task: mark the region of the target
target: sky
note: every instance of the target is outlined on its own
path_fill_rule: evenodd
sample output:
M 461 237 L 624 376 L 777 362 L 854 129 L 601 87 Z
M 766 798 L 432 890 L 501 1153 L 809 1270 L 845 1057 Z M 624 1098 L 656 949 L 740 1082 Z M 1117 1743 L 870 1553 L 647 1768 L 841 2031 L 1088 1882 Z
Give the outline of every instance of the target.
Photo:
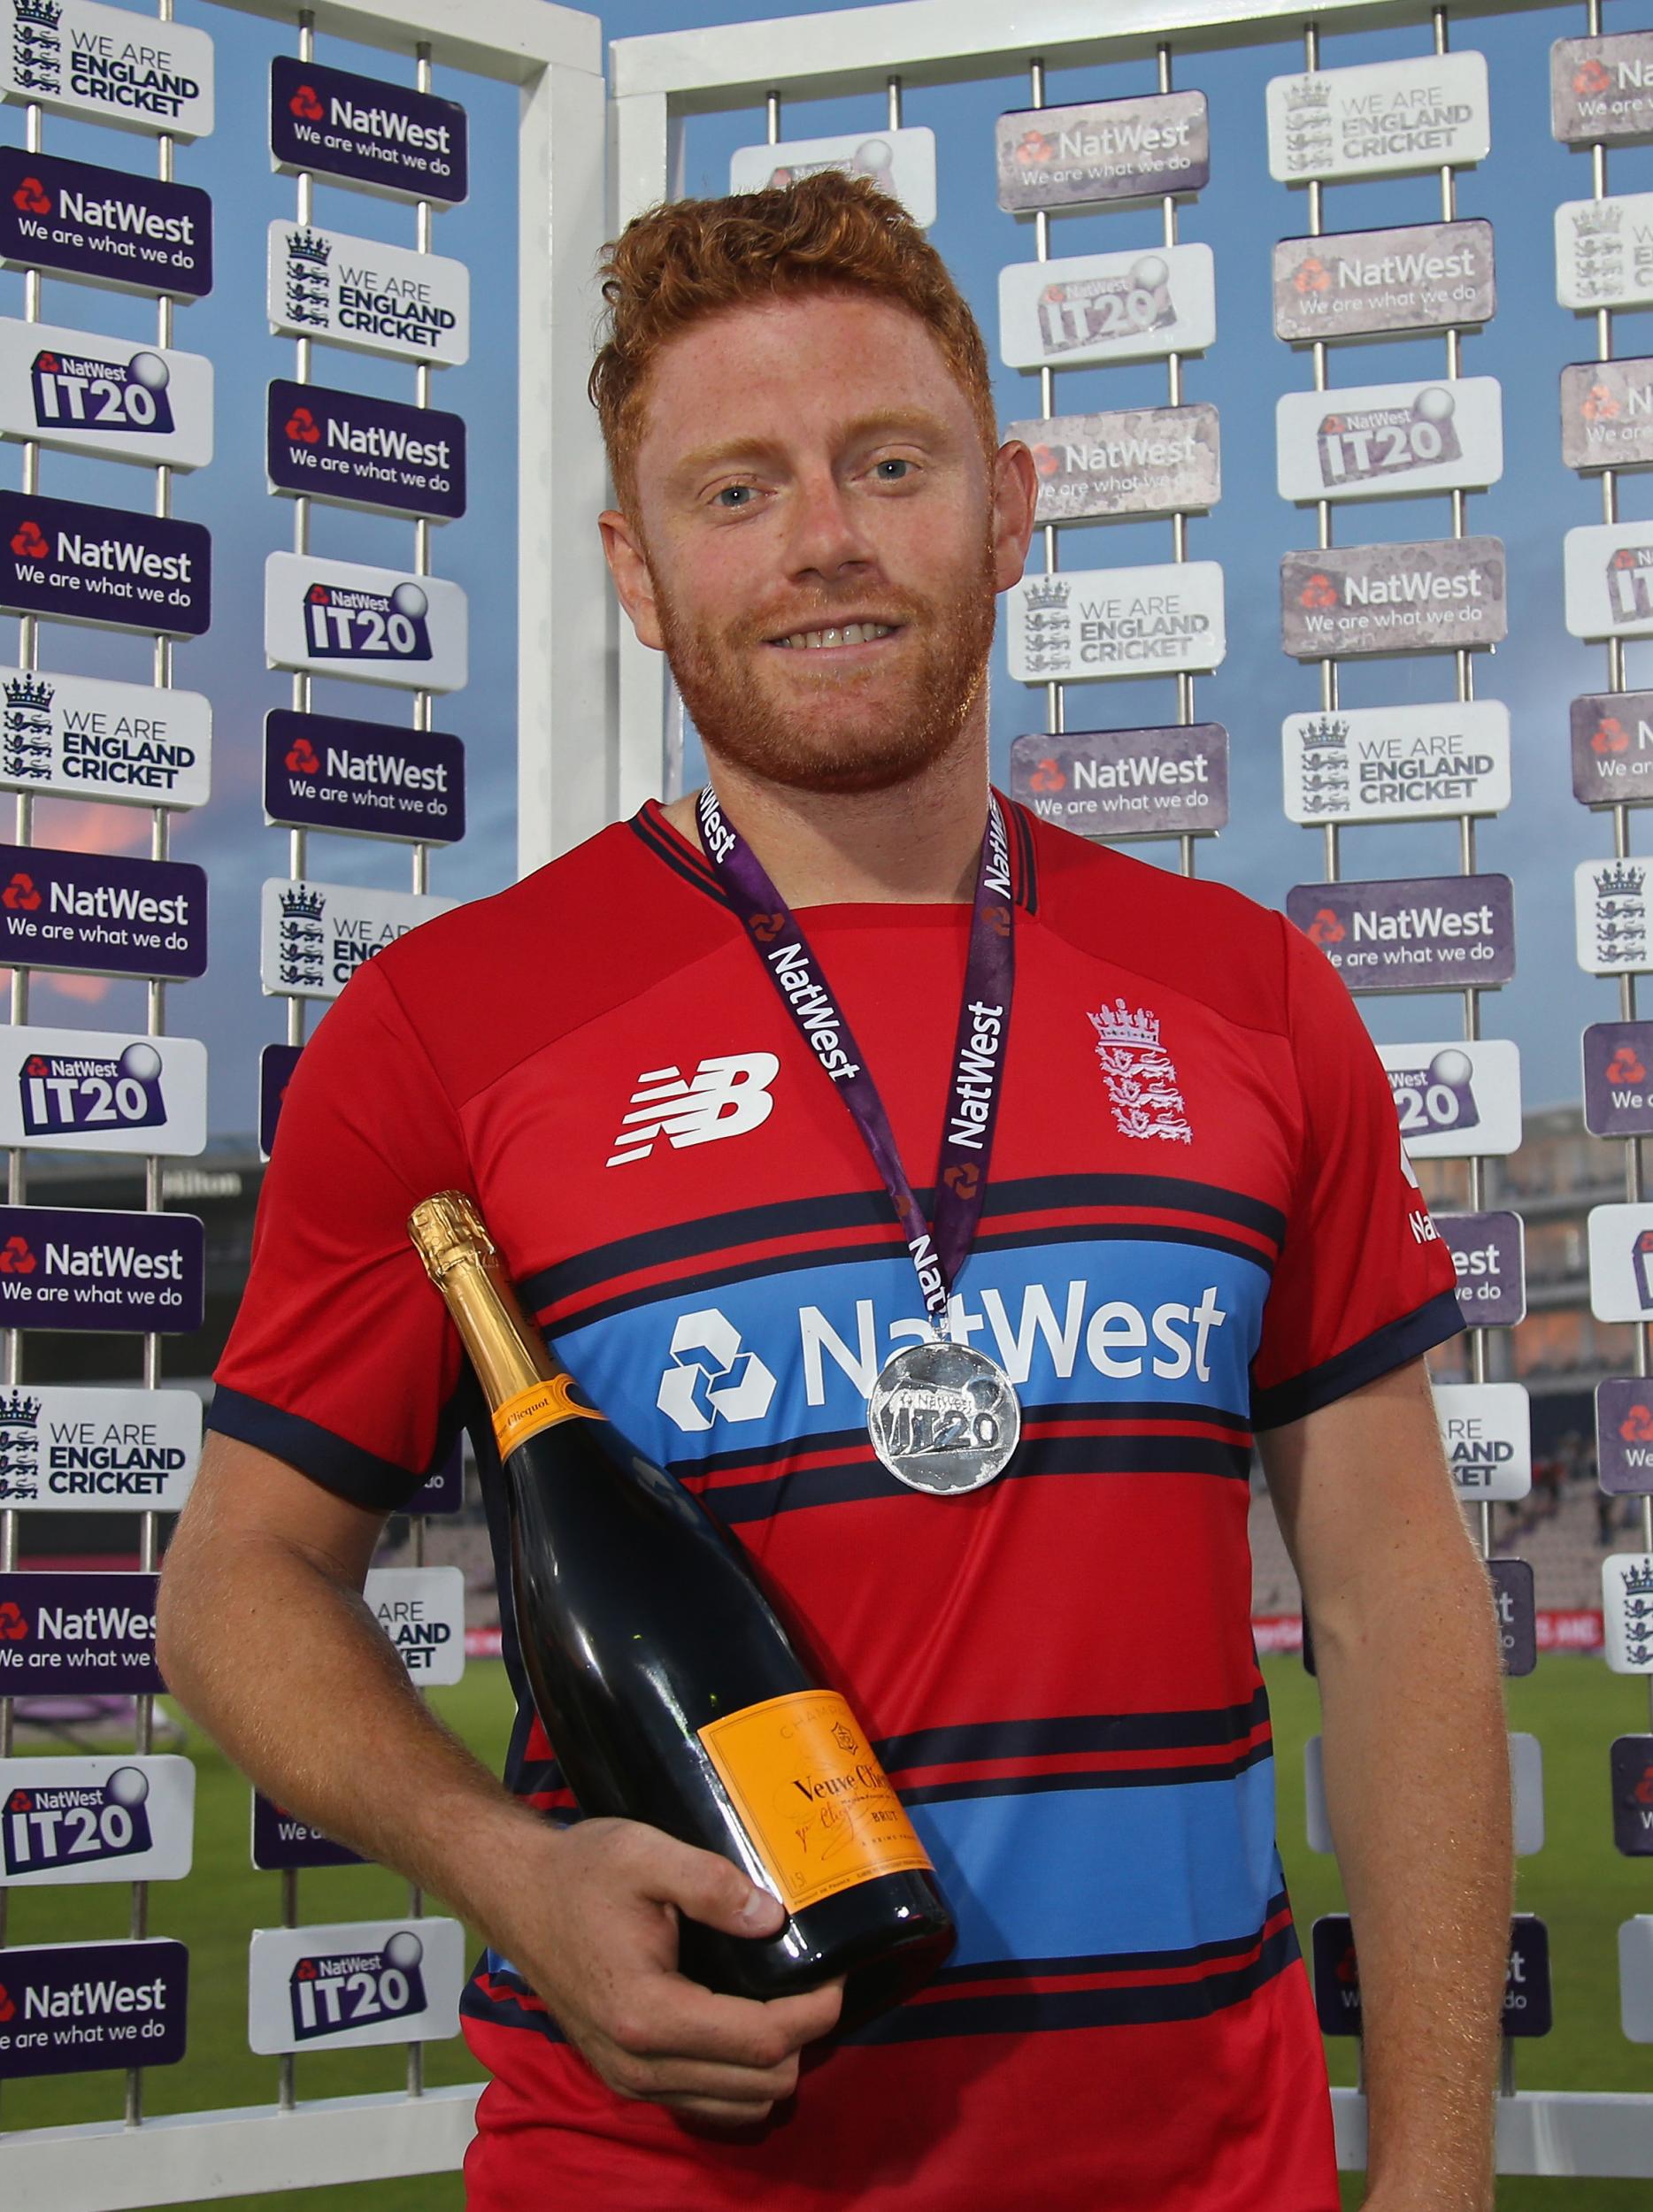
M 1601 519 L 1600 491 L 1562 466 L 1556 396 L 1560 367 L 1593 354 L 1593 326 L 1555 303 L 1552 209 L 1589 191 L 1588 161 L 1549 135 L 1549 43 L 1584 29 L 1581 6 L 1472 19 L 1454 43 L 1486 53 L 1492 83 L 1493 151 L 1458 181 L 1458 214 L 1490 217 L 1497 234 L 1498 316 L 1464 343 L 1462 372 L 1503 383 L 1505 469 L 1501 484 L 1468 500 L 1468 529 L 1502 537 L 1510 560 L 1511 637 L 1475 663 L 1478 695 L 1503 700 L 1512 713 L 1514 801 L 1479 833 L 1479 865 L 1515 879 L 1518 964 L 1515 981 L 1483 1002 L 1483 1031 L 1519 1043 L 1528 1107 L 1577 1097 L 1579 1030 L 1618 1013 L 1618 984 L 1582 975 L 1573 961 L 1572 867 L 1611 852 L 1611 823 L 1572 799 L 1566 732 L 1569 698 L 1607 687 L 1604 649 L 1570 639 L 1562 618 L 1561 548 L 1567 527 Z M 211 887 L 211 962 L 204 979 L 168 989 L 167 1027 L 209 1045 L 211 1129 L 230 1138 L 255 1126 L 258 1048 L 285 1036 L 285 1002 L 259 994 L 258 882 L 287 872 L 287 833 L 263 822 L 262 717 L 290 701 L 290 678 L 265 670 L 260 626 L 264 557 L 291 543 L 290 503 L 267 495 L 262 458 L 265 383 L 294 374 L 292 342 L 270 336 L 264 310 L 264 228 L 294 212 L 294 181 L 269 171 L 267 59 L 293 47 L 283 26 L 181 0 L 178 19 L 211 30 L 217 44 L 217 131 L 177 156 L 177 177 L 213 195 L 217 244 L 215 291 L 177 311 L 173 344 L 215 362 L 217 451 L 209 468 L 177 482 L 173 512 L 211 528 L 215 616 L 211 633 L 176 649 L 174 681 L 211 697 L 215 716 L 212 800 L 173 821 L 172 855 L 205 867 Z M 1314 511 L 1282 503 L 1274 488 L 1274 401 L 1312 382 L 1309 358 L 1272 335 L 1270 246 L 1307 228 L 1306 196 L 1268 177 L 1264 117 L 1266 80 L 1301 68 L 1300 44 L 1284 41 L 1175 58 L 1173 83 L 1210 98 L 1213 180 L 1180 211 L 1180 239 L 1211 243 L 1218 269 L 1218 335 L 1208 353 L 1184 365 L 1184 399 L 1214 402 L 1222 421 L 1223 500 L 1188 530 L 1189 557 L 1221 561 L 1226 578 L 1228 657 L 1196 687 L 1196 715 L 1225 724 L 1232 743 L 1230 827 L 1200 847 L 1198 868 L 1272 905 L 1322 872 L 1319 834 L 1288 823 L 1281 810 L 1280 721 L 1319 703 L 1318 675 L 1279 649 L 1276 569 L 1282 552 L 1314 542 Z M 437 218 L 435 248 L 471 265 L 472 359 L 434 377 L 434 401 L 469 423 L 471 494 L 466 517 L 435 532 L 433 565 L 469 594 L 472 680 L 434 715 L 467 744 L 470 825 L 465 841 L 433 857 L 429 887 L 454 899 L 479 896 L 511 879 L 515 853 L 515 92 L 438 69 L 435 88 L 471 113 L 472 198 Z M 996 365 L 998 266 L 1033 256 L 1033 225 L 999 211 L 994 188 L 993 119 L 1029 96 L 1022 75 L 907 92 L 904 119 L 937 133 L 940 209 L 933 236 L 977 311 Z M 1458 866 L 1455 824 L 1345 828 L 1342 873 L 1352 878 L 1449 872 Z M 1327 188 L 1326 228 L 1342 230 L 1435 219 L 1440 182 L 1426 174 Z M 143 1024 L 140 987 L 74 976 L 35 979 L 32 1019 L 111 1029 Z M 150 818 L 142 809 L 39 802 L 37 841 L 146 853 Z M 1347 669 L 1343 703 L 1358 707 L 1450 698 L 1451 658 L 1419 654 Z M 1129 727 L 1176 719 L 1172 679 L 1071 687 L 1069 727 Z M 148 641 L 45 624 L 42 665 L 148 682 Z M 153 336 L 153 303 L 48 279 L 42 319 L 82 330 Z M 1168 522 L 1065 526 L 1064 568 L 1138 565 L 1172 557 Z M 1063 414 L 1165 402 L 1162 362 L 1063 372 L 1056 402 Z M 733 150 L 764 137 L 762 109 L 692 119 L 686 136 L 686 189 L 725 191 Z M 411 558 L 407 521 L 316 510 L 312 551 L 391 566 Z M 105 460 L 42 455 L 42 493 L 147 509 L 147 472 Z M 1445 343 L 1438 336 L 1334 350 L 1333 385 L 1443 375 Z M 405 887 L 406 847 L 312 834 L 309 873 L 320 879 Z M 1159 242 L 1158 205 L 1058 219 L 1050 250 L 1058 257 Z M 1447 535 L 1449 503 L 1439 496 L 1344 507 L 1339 542 Z M 1461 1001 L 1406 994 L 1361 1002 L 1380 1041 L 1429 1040 L 1460 1033 Z M 368 194 L 318 185 L 315 219 L 328 227 L 411 246 L 412 211 Z M 48 118 L 45 150 L 119 168 L 150 169 L 153 148 L 141 136 Z M 1011 681 L 1000 643 L 993 663 L 992 761 L 1002 783 L 1012 738 L 1042 726 L 1043 694 Z M 610 37 L 731 20 L 728 9 L 674 0 L 619 0 L 602 16 Z M 411 400 L 411 367 L 318 347 L 315 381 Z M 1050 72 L 1051 104 L 1151 90 L 1151 61 Z M 882 96 L 783 107 L 784 138 L 882 126 Z M 1426 37 L 1416 27 L 1326 36 L 1323 67 L 1419 53 Z M 317 710 L 405 724 L 408 695 L 374 686 L 317 684 Z M 322 39 L 319 59 L 406 83 L 412 62 Z M 1003 421 L 1038 414 L 1037 376 L 998 367 L 995 388 Z M 1653 148 L 1612 153 L 1610 190 L 1653 190 Z M 1653 351 L 1653 318 L 1622 315 L 1617 352 Z M 1625 519 L 1653 515 L 1653 488 L 1633 473 L 1619 482 Z M 1653 685 L 1653 643 L 1629 646 L 1627 683 Z M 0 273 L 0 314 L 21 314 L 21 277 Z M 16 447 L 0 458 L 0 483 L 20 481 Z M 21 140 L 21 111 L 5 109 L 0 134 Z M 1635 17 L 1613 6 L 1605 28 L 1634 28 Z M 12 624 L 0 618 L 0 655 L 12 656 Z M 1164 862 L 1175 848 L 1134 847 Z

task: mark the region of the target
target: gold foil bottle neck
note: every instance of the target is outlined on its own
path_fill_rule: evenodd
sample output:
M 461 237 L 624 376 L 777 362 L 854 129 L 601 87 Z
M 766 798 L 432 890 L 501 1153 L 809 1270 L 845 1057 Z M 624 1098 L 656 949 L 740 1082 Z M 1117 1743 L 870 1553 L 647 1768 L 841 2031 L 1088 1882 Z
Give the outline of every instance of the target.
M 473 1201 L 465 1193 L 450 1191 L 434 1194 L 416 1207 L 407 1220 L 408 1233 L 433 1280 L 439 1283 L 451 1268 L 466 1261 L 486 1263 L 498 1256 Z

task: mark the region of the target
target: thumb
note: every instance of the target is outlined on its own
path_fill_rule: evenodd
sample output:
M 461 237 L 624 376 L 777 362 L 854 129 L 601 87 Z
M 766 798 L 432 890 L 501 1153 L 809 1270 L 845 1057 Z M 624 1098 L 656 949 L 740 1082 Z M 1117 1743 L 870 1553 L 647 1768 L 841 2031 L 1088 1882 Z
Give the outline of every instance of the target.
M 724 1932 L 748 1937 L 765 1937 L 777 1933 L 788 1916 L 780 1902 L 770 1891 L 754 1884 L 731 1862 L 715 1853 L 674 1843 L 662 1867 L 659 1895 L 691 1919 Z

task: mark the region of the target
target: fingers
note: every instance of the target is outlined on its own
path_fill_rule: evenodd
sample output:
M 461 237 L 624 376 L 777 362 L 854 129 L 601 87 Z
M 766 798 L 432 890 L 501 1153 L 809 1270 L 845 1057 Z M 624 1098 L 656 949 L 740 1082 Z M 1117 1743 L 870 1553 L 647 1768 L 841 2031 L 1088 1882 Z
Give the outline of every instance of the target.
M 773 1936 L 786 1922 L 786 1909 L 771 1892 L 752 1883 L 735 1865 L 719 1855 L 681 1844 L 661 1834 L 649 1850 L 650 1893 L 659 1901 L 674 1904 L 681 1913 L 701 1924 L 724 1932 L 748 1937 Z
M 640 1978 L 616 1993 L 615 2011 L 606 2028 L 617 2047 L 638 2059 L 682 2059 L 762 2071 L 784 2064 L 807 2043 L 827 2032 L 836 2021 L 842 2005 L 842 1981 L 796 1996 L 765 2002 L 716 1993 L 679 1975 Z

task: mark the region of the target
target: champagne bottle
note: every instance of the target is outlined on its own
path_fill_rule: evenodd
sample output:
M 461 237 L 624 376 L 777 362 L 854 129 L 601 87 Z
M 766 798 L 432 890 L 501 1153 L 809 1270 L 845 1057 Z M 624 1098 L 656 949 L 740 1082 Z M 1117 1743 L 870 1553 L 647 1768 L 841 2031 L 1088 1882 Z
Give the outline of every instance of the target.
M 717 1990 L 766 2000 L 847 1975 L 843 2023 L 872 2018 L 926 1982 L 951 1950 L 956 1934 L 928 1859 L 857 1720 L 801 1655 L 734 1540 L 674 1478 L 638 1454 L 583 1397 L 525 1314 L 472 1201 L 451 1191 L 427 1199 L 410 1217 L 409 1233 L 448 1305 L 492 1413 L 509 1510 L 513 1606 L 525 1669 L 540 1717 L 582 1813 L 633 1819 L 727 1857 L 782 1901 L 789 1917 L 773 1939 L 734 1937 L 685 1919 L 679 1929 L 681 1970 Z

